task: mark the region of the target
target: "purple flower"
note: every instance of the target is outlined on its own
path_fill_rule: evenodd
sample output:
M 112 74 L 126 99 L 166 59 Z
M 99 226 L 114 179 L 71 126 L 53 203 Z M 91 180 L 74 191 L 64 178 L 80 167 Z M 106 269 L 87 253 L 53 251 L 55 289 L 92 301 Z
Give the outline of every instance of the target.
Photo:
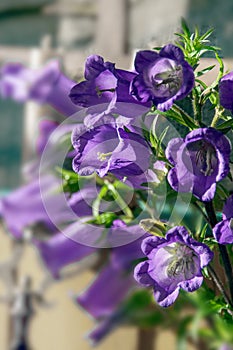
M 10 233 L 17 238 L 20 238 L 23 234 L 24 230 L 26 227 L 36 223 L 42 223 L 54 232 L 55 228 L 48 215 L 43 205 L 41 197 L 40 187 L 39 180 L 37 179 L 30 183 L 19 188 L 13 191 L 8 195 L 1 199 L 2 211 L 2 215 L 5 224 Z M 42 186 L 48 191 L 52 191 L 53 192 L 57 185 L 56 180 L 53 176 L 46 176 L 41 179 Z M 54 201 L 53 205 L 60 215 L 63 213 L 59 210 L 59 199 L 60 195 L 56 195 L 58 196 L 54 196 Z
M 224 108 L 229 109 L 232 113 L 233 111 L 233 72 L 231 72 L 222 77 L 219 84 L 219 91 L 220 103 Z
M 105 62 L 101 56 L 93 55 L 88 57 L 86 61 L 84 76 L 86 80 L 74 86 L 70 92 L 70 97 L 73 103 L 83 107 L 89 107 L 104 103 L 126 102 L 136 104 L 142 104 L 136 101 L 129 93 L 130 83 L 136 75 L 135 73 L 115 68 L 115 64 L 109 62 Z
M 61 113 L 68 116 L 76 112 L 80 109 L 71 102 L 68 96 L 70 90 L 75 84 L 75 82 L 66 77 L 61 71 L 59 62 L 55 60 L 51 60 L 47 65 L 40 69 L 30 69 L 19 63 L 10 63 L 6 64 L 1 68 L 0 75 L 0 93 L 3 98 L 11 98 L 18 102 L 24 102 L 28 100 L 32 100 L 38 103 L 47 103 L 49 104 Z
M 184 227 L 178 226 L 167 232 L 165 238 L 158 237 L 154 236 L 146 238 L 142 243 L 142 250 L 149 260 L 142 262 L 136 266 L 134 275 L 136 280 L 141 284 L 145 286 L 153 286 L 155 300 L 163 307 L 168 307 L 175 301 L 178 296 L 180 288 L 181 288 L 188 292 L 194 291 L 200 287 L 203 281 L 201 269 L 211 261 L 213 254 L 207 246 L 192 239 L 187 230 Z
M 168 181 L 173 189 L 178 192 L 191 192 L 198 198 L 203 201 L 208 201 L 212 200 L 215 194 L 216 187 L 216 183 L 226 177 L 229 171 L 229 164 L 231 148 L 229 140 L 220 132 L 212 128 L 202 128 L 193 131 L 188 134 L 185 139 L 177 138 L 171 140 L 168 144 L 166 151 L 166 157 L 174 167 L 168 172 Z
M 73 240 L 71 235 L 67 236 L 66 233 L 66 229 L 62 232 L 58 232 L 50 238 L 44 241 L 34 240 L 34 242 L 47 269 L 50 271 L 54 278 L 60 278 L 60 272 L 64 267 L 73 263 L 78 262 L 88 256 L 96 252 L 95 248 L 83 245 Z M 75 225 L 74 230 L 74 234 L 78 236 L 79 230 L 83 230 L 83 226 L 77 227 L 79 226 Z M 71 225 L 66 228 L 69 232 L 72 230 Z
M 180 100 L 186 97 L 191 91 L 194 85 L 194 75 L 192 67 L 184 60 L 184 56 L 181 49 L 171 44 L 170 44 L 163 47 L 159 53 L 147 50 L 138 52 L 135 59 L 135 70 L 139 73 L 132 82 L 131 91 L 132 95 L 138 100 L 144 103 L 152 100 L 159 110 L 164 111 L 170 109 L 172 105 L 176 100 Z
M 231 195 L 227 200 L 223 209 L 223 218 L 221 222 L 220 222 L 214 227 L 213 232 L 215 239 L 221 244 L 232 244 L 233 242 L 233 195 Z
M 120 308 L 114 312 L 108 317 L 107 317 L 102 321 L 97 324 L 97 325 L 87 336 L 90 341 L 92 346 L 96 346 L 97 345 L 102 341 L 119 326 L 122 325 L 127 322 L 127 313 L 123 310 Z
M 132 269 L 134 261 L 140 258 L 143 258 L 143 254 L 140 247 L 143 238 L 145 238 L 145 234 L 135 241 L 126 245 L 112 249 L 110 260 L 107 266 L 103 268 L 100 273 L 88 289 L 78 296 L 76 300 L 84 309 L 96 319 L 101 319 L 110 315 L 114 312 L 120 303 L 128 294 L 131 289 L 136 287 L 137 285 L 130 270 Z M 137 225 L 130 228 L 141 233 L 141 228 Z
M 37 140 L 36 147 L 37 152 L 40 156 L 42 154 L 49 139 L 49 137 L 57 127 L 59 124 L 58 122 L 51 120 L 41 120 L 39 126 L 39 136 Z
M 56 225 L 69 222 L 75 218 L 74 212 L 78 218 L 79 217 L 90 215 L 92 211 L 91 207 L 86 200 L 94 197 L 95 195 L 93 188 L 85 188 L 74 194 L 69 200 L 66 207 L 64 207 L 64 194 L 58 191 L 60 183 L 58 179 L 51 175 L 44 175 L 42 178 L 34 180 L 30 183 L 19 188 L 8 195 L 1 199 L 0 203 L 1 209 L 1 215 L 7 228 L 12 235 L 17 238 L 21 238 L 25 229 L 29 226 L 42 223 L 51 233 L 57 230 Z M 46 208 L 45 208 L 42 198 L 41 189 L 46 195 Z M 49 207 L 49 215 L 46 209 Z
M 118 177 L 134 175 L 133 176 L 142 174 L 149 166 L 150 150 L 145 140 L 140 135 L 131 132 L 127 132 L 122 128 L 117 128 L 110 124 L 104 124 L 89 130 L 82 125 L 78 126 L 74 131 L 72 137 L 72 142 L 77 154 L 73 160 L 73 167 L 74 171 L 83 176 L 92 174 L 95 171 L 101 178 L 110 172 Z
M 82 306 L 85 310 L 95 318 L 100 319 L 107 316 L 113 312 L 120 303 L 128 294 L 131 289 L 136 285 L 132 275 L 126 273 L 126 271 L 114 268 L 112 265 L 109 265 L 104 268 L 97 277 L 88 289 L 78 296 L 76 300 L 78 304 Z

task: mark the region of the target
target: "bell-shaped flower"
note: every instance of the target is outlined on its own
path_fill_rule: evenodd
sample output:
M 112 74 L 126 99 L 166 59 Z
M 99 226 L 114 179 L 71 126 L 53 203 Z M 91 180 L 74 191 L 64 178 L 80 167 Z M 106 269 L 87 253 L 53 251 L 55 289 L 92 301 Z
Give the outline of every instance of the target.
M 115 64 L 110 62 L 105 62 L 101 56 L 95 55 L 91 55 L 86 61 L 84 74 L 85 80 L 79 83 L 72 88 L 70 92 L 70 98 L 73 103 L 83 107 L 95 106 L 101 104 L 111 104 L 114 108 L 115 103 L 124 102 L 133 104 L 138 106 L 143 105 L 150 107 L 150 103 L 143 104 L 133 98 L 130 93 L 130 84 L 136 74 L 132 72 L 115 68 Z M 121 107 L 118 103 L 118 109 L 121 110 Z M 127 112 L 126 107 L 123 111 Z
M 197 290 L 201 286 L 203 279 L 201 269 L 207 265 L 211 261 L 213 254 L 207 246 L 192 239 L 187 230 L 180 225 L 169 230 L 164 238 L 156 236 L 152 236 L 145 239 L 142 243 L 142 250 L 148 260 L 140 263 L 136 266 L 134 275 L 136 280 L 145 287 L 152 286 L 154 293 L 154 297 L 158 304 L 163 307 L 167 307 L 174 303 L 178 296 L 180 289 L 190 292 Z
M 149 167 L 150 158 L 151 152 L 147 143 L 140 135 L 132 132 L 127 132 L 122 128 L 118 128 L 111 124 L 102 124 L 90 130 L 82 125 L 78 126 L 74 131 L 72 137 L 73 146 L 76 151 L 76 155 L 73 161 L 73 170 L 82 176 L 89 175 L 95 172 L 101 177 L 105 176 L 109 172 L 120 178 L 127 176 L 135 176 L 143 174 Z
M 75 81 L 73 81 L 63 74 L 61 70 L 59 61 L 53 60 L 40 69 L 30 69 L 19 63 L 7 63 L 1 68 L 0 75 L 0 95 L 4 98 L 10 98 L 18 102 L 25 102 L 28 100 L 32 100 L 40 104 L 46 103 L 50 105 L 59 112 L 68 117 L 81 109 L 73 104 L 68 96 L 71 88 L 75 85 Z
M 209 201 L 213 199 L 216 189 L 216 183 L 220 181 L 228 175 L 229 171 L 229 164 L 231 148 L 231 145 L 227 137 L 225 136 L 219 131 L 213 128 L 202 128 L 191 131 L 185 138 L 186 139 L 178 138 L 172 139 L 168 144 L 166 151 L 166 157 L 174 167 L 168 172 L 168 182 L 175 191 L 180 192 L 192 192 L 196 197 L 202 201 Z
M 135 69 L 138 74 L 133 80 L 131 86 L 131 93 L 136 99 L 142 103 L 152 101 L 157 108 L 162 111 L 165 111 L 171 108 L 173 103 L 186 97 L 191 91 L 194 85 L 194 73 L 192 67 L 185 61 L 183 53 L 181 49 L 171 44 L 169 44 L 162 48 L 159 53 L 149 50 L 139 51 L 136 56 L 135 61 Z
M 222 221 L 217 224 L 213 229 L 213 234 L 217 241 L 221 244 L 232 244 L 233 242 L 233 195 L 231 195 L 227 200 L 224 206 L 223 211 L 223 216 Z
M 229 72 L 229 73 L 223 76 L 220 81 L 219 86 L 219 92 L 220 104 L 225 108 L 233 112 L 233 72 Z

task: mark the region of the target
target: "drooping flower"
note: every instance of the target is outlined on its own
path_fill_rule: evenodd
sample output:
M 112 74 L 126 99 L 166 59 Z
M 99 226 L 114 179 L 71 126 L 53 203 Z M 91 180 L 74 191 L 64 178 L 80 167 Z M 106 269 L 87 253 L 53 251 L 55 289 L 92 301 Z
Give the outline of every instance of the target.
M 132 82 L 131 91 L 132 95 L 139 101 L 143 103 L 150 101 L 152 101 L 159 110 L 164 111 L 168 110 L 176 100 L 180 100 L 186 97 L 191 91 L 194 85 L 194 75 L 192 67 L 185 61 L 183 53 L 181 49 L 171 44 L 169 44 L 162 48 L 160 52 L 158 53 L 154 51 L 146 50 L 138 52 L 135 59 L 135 68 L 138 74 Z
M 29 183 L 19 188 L 2 198 L 0 202 L 1 208 L 1 216 L 5 224 L 8 231 L 16 238 L 21 238 L 23 235 L 26 228 L 36 224 L 43 224 L 52 234 L 57 230 L 56 225 L 72 221 L 75 215 L 79 218 L 83 216 L 90 215 L 92 211 L 91 206 L 86 199 L 94 196 L 93 193 L 93 188 L 85 188 L 75 194 L 70 198 L 65 207 L 63 199 L 64 194 L 58 191 L 60 184 L 59 180 L 54 175 L 44 175 L 44 176 Z M 46 198 L 46 207 L 45 207 L 42 196 L 41 191 L 43 191 Z M 47 210 L 49 207 L 49 214 Z
M 127 295 L 132 288 L 136 286 L 135 282 L 132 275 L 123 270 L 114 268 L 112 265 L 108 265 L 103 269 L 88 289 L 78 296 L 76 300 L 77 303 L 96 319 L 100 319 L 109 315 L 114 311 L 119 304 Z
M 164 238 L 153 236 L 146 238 L 142 243 L 142 250 L 149 260 L 142 262 L 136 266 L 134 275 L 136 280 L 142 285 L 147 287 L 152 286 L 154 291 L 154 296 L 157 303 L 163 307 L 168 307 L 175 301 L 178 296 L 180 288 L 181 288 L 188 292 L 194 291 L 200 287 L 203 281 L 201 269 L 211 261 L 213 254 L 207 246 L 192 239 L 187 230 L 184 227 L 178 226 L 168 231 Z
M 224 206 L 223 211 L 223 217 L 221 222 L 220 222 L 214 227 L 213 232 L 214 236 L 219 243 L 222 244 L 232 244 L 233 242 L 233 195 L 231 195 L 227 200 Z
M 39 252 L 40 256 L 44 263 L 46 267 L 51 273 L 54 278 L 59 278 L 61 270 L 65 267 L 73 263 L 79 262 L 86 257 L 92 255 L 96 252 L 95 248 L 78 243 L 76 240 L 73 240 L 71 235 L 67 236 L 66 234 L 66 228 L 63 232 L 59 232 L 55 234 L 50 238 L 46 240 L 39 240 L 37 239 L 33 241 Z M 74 234 L 78 236 L 79 229 L 83 230 L 83 226 L 81 224 L 79 228 L 75 223 Z M 69 232 L 73 229 L 68 225 L 67 229 Z
M 73 103 L 83 107 L 88 107 L 106 103 L 111 103 L 114 105 L 115 102 L 126 102 L 140 105 L 141 103 L 137 101 L 130 95 L 129 90 L 131 81 L 136 75 L 135 73 L 128 71 L 115 68 L 115 64 L 110 62 L 105 62 L 101 56 L 93 55 L 88 57 L 86 61 L 84 76 L 86 80 L 81 82 L 73 87 L 70 92 L 70 97 Z M 150 107 L 150 103 L 146 105 Z
M 117 308 L 121 302 L 122 302 L 132 289 L 137 287 L 131 271 L 134 265 L 134 262 L 138 259 L 143 258 L 143 254 L 140 247 L 142 241 L 146 236 L 144 233 L 142 236 L 131 243 L 121 246 L 113 248 L 110 255 L 110 260 L 107 266 L 102 269 L 92 284 L 81 294 L 75 299 L 77 303 L 96 319 L 101 320 L 111 315 Z M 130 228 L 141 234 L 142 229 L 137 225 L 136 225 Z M 105 287 L 107 283 L 108 288 Z
M 43 205 L 41 197 L 39 180 L 37 179 L 30 183 L 23 186 L 13 191 L 9 194 L 3 198 L 1 200 L 2 211 L 1 214 L 5 224 L 10 233 L 15 237 L 18 238 L 22 237 L 24 230 L 26 227 L 36 223 L 43 223 L 47 227 L 53 231 L 55 228 L 48 215 Z M 53 193 L 54 189 L 57 185 L 55 177 L 49 175 L 40 180 L 42 184 L 47 191 Z M 57 211 L 61 214 L 62 213 L 59 209 L 59 195 L 55 197 L 55 202 Z
M 82 125 L 78 126 L 74 131 L 72 137 L 73 146 L 76 151 L 76 155 L 73 161 L 73 167 L 74 171 L 83 176 L 91 174 L 95 172 L 101 177 L 105 176 L 109 172 L 118 177 L 142 175 L 141 174 L 149 168 L 150 150 L 145 140 L 139 135 L 135 133 L 127 132 L 122 128 L 117 128 L 111 124 L 103 124 L 105 125 L 100 125 L 90 130 Z
M 40 156 L 42 154 L 48 141 L 49 137 L 57 127 L 59 124 L 59 123 L 53 120 L 42 120 L 39 125 L 39 136 L 37 140 L 36 147 L 37 152 Z
M 168 144 L 166 151 L 166 157 L 174 167 L 168 172 L 168 181 L 173 189 L 178 192 L 191 192 L 198 198 L 203 201 L 208 201 L 212 200 L 215 194 L 216 187 L 216 183 L 226 177 L 229 172 L 229 164 L 231 148 L 229 140 L 220 132 L 212 128 L 201 128 L 193 131 L 188 134 L 185 139 L 179 138 L 172 139 Z
M 7 63 L 1 68 L 0 75 L 0 95 L 4 98 L 11 98 L 18 102 L 25 102 L 28 100 L 32 100 L 40 104 L 47 103 L 66 116 L 72 115 L 80 109 L 71 102 L 68 96 L 71 88 L 75 85 L 75 81 L 71 80 L 62 73 L 59 62 L 58 60 L 53 60 L 40 69 L 30 69 L 19 63 Z
M 222 77 L 219 84 L 219 91 L 220 103 L 224 108 L 229 109 L 232 113 L 233 111 L 233 72 L 231 72 Z

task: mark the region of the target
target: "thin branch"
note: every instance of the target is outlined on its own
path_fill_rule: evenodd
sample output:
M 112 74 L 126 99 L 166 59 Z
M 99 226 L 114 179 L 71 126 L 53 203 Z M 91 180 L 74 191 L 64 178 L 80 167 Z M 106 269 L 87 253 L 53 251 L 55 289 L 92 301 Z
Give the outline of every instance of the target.
M 219 249 L 223 264 L 225 272 L 228 282 L 230 291 L 231 299 L 231 306 L 233 303 L 233 273 L 230 259 L 228 254 L 227 249 L 224 245 L 218 244 Z M 205 205 L 206 211 L 209 218 L 211 227 L 213 228 L 217 223 L 218 222 L 217 219 L 214 209 L 212 201 L 208 202 L 206 202 Z
M 227 304 L 229 304 L 232 308 L 233 306 L 233 305 L 229 297 L 226 292 L 225 293 L 224 287 L 218 277 L 216 273 L 210 264 L 208 267 L 208 271 L 211 278 L 216 285 L 220 292 L 223 296 Z

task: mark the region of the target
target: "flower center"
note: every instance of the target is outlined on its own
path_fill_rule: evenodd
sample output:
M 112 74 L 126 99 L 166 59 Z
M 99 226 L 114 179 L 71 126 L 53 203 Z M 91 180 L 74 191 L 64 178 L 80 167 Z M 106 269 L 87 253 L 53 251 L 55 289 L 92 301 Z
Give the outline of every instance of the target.
M 167 251 L 172 255 L 172 257 L 169 262 L 169 264 L 166 271 L 168 277 L 177 277 L 181 276 L 181 275 L 185 277 L 185 279 L 190 279 L 196 274 L 197 266 L 197 257 L 193 250 L 183 244 L 177 243 L 173 247 L 169 247 L 163 248 Z
M 201 142 L 200 147 L 200 148 L 196 153 L 195 162 L 197 167 L 204 176 L 210 176 L 213 172 L 216 166 L 216 160 L 217 160 L 216 156 L 216 152 L 213 146 L 210 144 L 206 142 Z
M 151 81 L 152 79 L 152 84 L 154 92 L 157 97 L 171 97 L 175 95 L 181 87 L 183 80 L 182 66 L 178 65 L 173 66 L 171 64 L 168 69 L 162 72 L 158 72 L 158 73 L 153 75 Z
M 110 157 L 111 156 L 113 152 L 104 153 L 98 152 L 97 153 L 97 159 L 101 161 L 106 161 L 108 157 Z

